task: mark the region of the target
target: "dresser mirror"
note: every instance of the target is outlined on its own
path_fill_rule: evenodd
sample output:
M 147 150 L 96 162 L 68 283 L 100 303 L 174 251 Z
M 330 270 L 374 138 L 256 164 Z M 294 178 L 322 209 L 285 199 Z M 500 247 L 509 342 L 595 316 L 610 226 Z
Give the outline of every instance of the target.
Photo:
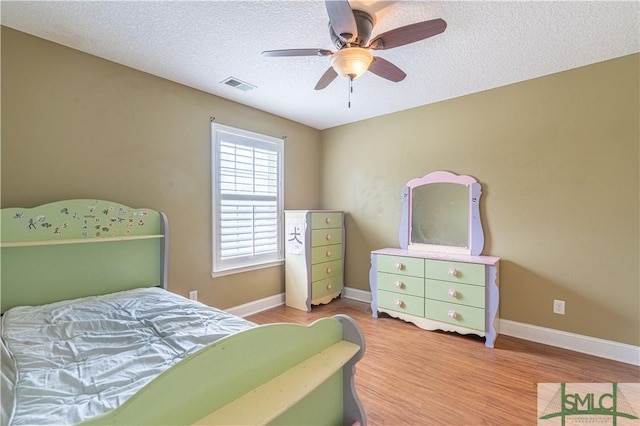
M 484 243 L 484 237 L 480 218 L 479 205 L 481 186 L 474 177 L 463 175 L 458 175 L 445 171 L 435 171 L 422 177 L 410 180 L 406 185 L 403 192 L 403 201 L 400 231 L 400 246 L 405 249 L 471 255 L 481 255 Z

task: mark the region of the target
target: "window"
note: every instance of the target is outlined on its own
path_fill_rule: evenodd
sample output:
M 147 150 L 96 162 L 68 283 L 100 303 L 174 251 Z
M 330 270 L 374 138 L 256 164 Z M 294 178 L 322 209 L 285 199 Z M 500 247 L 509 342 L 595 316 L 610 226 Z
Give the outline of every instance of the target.
M 283 140 L 217 124 L 212 124 L 212 169 L 213 255 L 213 276 L 222 275 L 281 263 L 283 258 L 281 231 L 282 227 L 282 212 Z

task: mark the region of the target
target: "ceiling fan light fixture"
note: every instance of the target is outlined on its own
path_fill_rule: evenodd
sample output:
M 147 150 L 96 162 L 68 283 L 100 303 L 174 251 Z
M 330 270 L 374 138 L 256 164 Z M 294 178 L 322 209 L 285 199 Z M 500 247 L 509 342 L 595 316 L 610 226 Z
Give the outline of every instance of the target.
M 365 73 L 368 69 L 373 59 L 373 54 L 368 49 L 357 47 L 349 47 L 335 52 L 330 58 L 332 66 L 338 75 L 352 79 L 356 79 Z

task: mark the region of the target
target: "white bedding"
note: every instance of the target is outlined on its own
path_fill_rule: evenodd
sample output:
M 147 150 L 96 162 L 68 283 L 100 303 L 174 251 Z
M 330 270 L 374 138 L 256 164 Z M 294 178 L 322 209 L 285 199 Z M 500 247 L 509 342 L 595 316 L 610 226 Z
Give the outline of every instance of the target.
M 251 322 L 158 288 L 147 288 L 32 307 L 16 307 L 3 314 L 1 326 L 2 348 L 2 424 L 16 425 L 37 424 L 74 424 L 105 413 L 121 404 L 155 377 L 188 355 L 227 335 L 254 326 Z

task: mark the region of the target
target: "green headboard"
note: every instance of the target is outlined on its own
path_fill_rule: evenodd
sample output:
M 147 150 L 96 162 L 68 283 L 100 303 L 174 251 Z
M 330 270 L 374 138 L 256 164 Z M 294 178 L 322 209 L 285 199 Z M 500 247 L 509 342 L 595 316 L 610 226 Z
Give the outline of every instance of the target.
M 136 209 L 120 204 L 108 201 L 86 199 L 77 199 L 55 202 L 32 208 L 6 208 L 1 210 L 0 223 L 0 299 L 2 312 L 16 305 L 38 305 L 57 301 L 142 287 L 160 286 L 166 289 L 168 250 L 168 226 L 166 214 L 149 209 Z

